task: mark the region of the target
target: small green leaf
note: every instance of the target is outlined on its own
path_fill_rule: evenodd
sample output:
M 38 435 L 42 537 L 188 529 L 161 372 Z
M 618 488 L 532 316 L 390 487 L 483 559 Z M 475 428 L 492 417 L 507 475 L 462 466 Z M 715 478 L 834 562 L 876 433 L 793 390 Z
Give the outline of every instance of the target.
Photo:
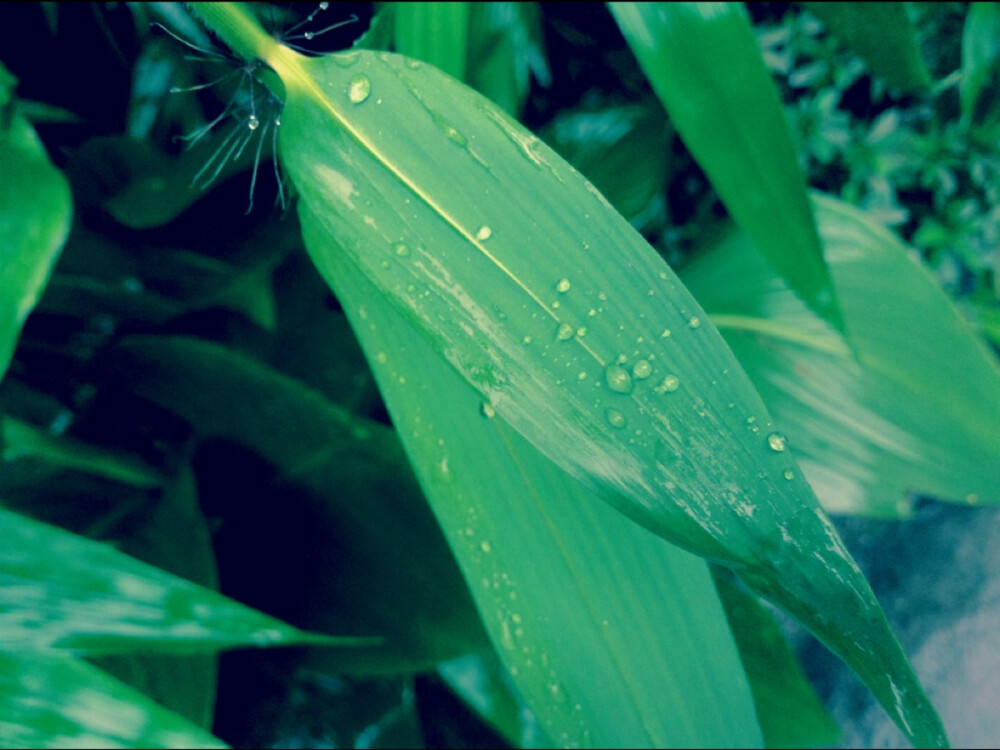
M 0 380 L 6 371 L 25 320 L 39 298 L 69 232 L 72 211 L 71 195 L 65 178 L 50 162 L 42 144 L 29 123 L 16 111 L 12 113 L 0 111 L 0 161 L 4 175 L 0 181 Z M 11 106 L 12 78 L 1 65 L 0 70 L 9 80 L 0 81 L 0 90 Z M 0 110 L 5 107 L 0 100 Z
M 395 5 L 395 47 L 398 52 L 434 65 L 461 81 L 465 79 L 469 29 L 470 2 L 400 2 Z
M 683 270 L 683 279 L 706 307 L 790 439 L 790 448 L 827 510 L 887 517 L 911 515 L 908 493 L 917 492 L 948 501 L 1000 503 L 1000 443 L 996 440 L 1000 415 L 1000 377 L 995 362 L 932 277 L 890 232 L 868 218 L 864 213 L 834 199 L 817 195 L 814 203 L 829 263 L 858 357 L 849 356 L 841 338 L 806 308 L 754 251 L 746 234 L 732 234 Z
M 768 72 L 741 3 L 675 3 L 609 3 L 609 7 L 684 143 L 701 166 L 735 221 L 753 236 L 761 251 L 811 307 L 839 328 L 841 322 L 806 193 L 805 180 L 798 163 L 775 85 Z
M 4 510 L 0 510 L 3 543 L 0 547 L 0 651 L 64 649 L 95 655 L 141 650 L 153 650 L 178 653 L 216 650 L 241 646 L 260 646 L 293 643 L 337 643 L 335 639 L 307 634 L 215 593 L 136 560 L 110 547 Z
M 922 58 L 916 28 L 909 16 L 904 2 L 839 2 L 803 2 L 803 7 L 818 17 L 860 57 L 866 61 L 874 73 L 882 78 L 891 86 L 907 92 L 926 91 L 933 82 Z
M 276 46 L 266 57 L 288 90 L 279 143 L 285 167 L 301 194 L 299 209 L 310 251 L 322 272 L 344 255 L 485 403 L 540 451 L 634 521 L 696 553 L 730 566 L 754 589 L 802 620 L 854 667 L 894 718 L 916 743 L 944 744 L 943 730 L 866 583 L 791 458 L 755 390 L 704 313 L 659 256 L 577 172 L 493 104 L 433 68 L 395 54 L 359 52 L 310 59 Z M 364 320 L 364 303 L 353 313 Z
M 8 748 L 74 747 L 129 748 L 223 748 L 228 746 L 216 738 L 91 665 L 66 654 L 29 652 L 17 653 L 2 651 L 0 655 L 0 746 Z
M 1000 84 L 1000 3 L 992 2 L 970 3 L 962 40 L 962 63 L 960 85 L 960 97 L 963 119 L 967 124 L 984 129 L 996 128 L 1000 123 L 1000 107 L 997 102 L 997 91 Z

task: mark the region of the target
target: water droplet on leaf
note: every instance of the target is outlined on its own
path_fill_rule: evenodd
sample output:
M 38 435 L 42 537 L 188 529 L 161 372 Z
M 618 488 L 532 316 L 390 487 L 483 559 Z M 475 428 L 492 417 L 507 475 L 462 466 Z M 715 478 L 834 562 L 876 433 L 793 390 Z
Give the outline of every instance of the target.
M 396 254 L 401 257 L 409 257 L 411 253 L 410 248 L 404 243 L 401 242 L 394 245 L 394 250 Z
M 632 392 L 633 388 L 631 377 L 624 368 L 617 364 L 612 364 L 605 367 L 605 377 L 608 387 L 613 391 L 617 393 L 627 394 Z
M 688 324 L 691 329 L 695 329 L 699 328 L 701 324 L 701 320 L 697 316 L 693 316 L 689 319 Z
M 657 393 L 661 394 L 671 392 L 675 392 L 679 387 L 679 378 L 675 375 L 670 374 L 664 377 L 659 386 L 654 389 Z
M 632 371 L 633 376 L 637 379 L 644 379 L 649 377 L 652 373 L 652 366 L 648 360 L 643 359 L 636 362 Z
M 611 426 L 617 429 L 621 429 L 625 427 L 627 422 L 623 413 L 616 409 L 610 408 L 606 410 L 605 415 L 608 422 Z
M 562 323 L 558 328 L 556 338 L 560 341 L 566 341 L 572 338 L 574 333 L 573 327 L 567 323 Z
M 571 287 L 571 283 L 568 279 L 564 278 L 557 283 L 556 287 L 557 291 L 561 293 L 565 293 L 569 291 Z
M 348 89 L 348 97 L 351 102 L 355 104 L 361 104 L 369 98 L 371 91 L 371 83 L 367 76 L 362 74 L 358 74 L 351 79 Z
M 492 419 L 495 415 L 495 410 L 489 403 L 483 402 L 480 408 L 481 414 L 488 419 Z
M 786 448 L 787 438 L 779 432 L 772 432 L 767 437 L 768 446 L 775 452 L 783 452 Z
M 483 225 L 477 230 L 476 234 L 476 238 L 481 241 L 484 241 L 490 238 L 492 234 L 492 229 L 487 225 Z

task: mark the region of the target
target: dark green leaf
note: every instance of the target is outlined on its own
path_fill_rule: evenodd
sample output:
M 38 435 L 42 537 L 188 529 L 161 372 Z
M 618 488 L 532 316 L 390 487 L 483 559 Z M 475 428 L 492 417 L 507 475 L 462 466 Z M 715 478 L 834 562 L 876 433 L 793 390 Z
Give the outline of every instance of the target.
M 931 77 L 922 59 L 916 29 L 909 16 L 904 2 L 804 2 L 803 6 L 818 17 L 859 56 L 867 62 L 873 72 L 884 79 L 891 86 L 909 92 L 927 90 L 931 84 Z
M 998 103 L 997 91 L 1000 84 L 1000 4 L 993 2 L 970 3 L 962 41 L 962 63 L 960 85 L 960 96 L 963 120 L 978 128 L 996 128 L 1000 123 L 1000 107 Z
M 808 304 L 838 327 L 840 319 L 806 193 L 805 183 L 785 120 L 777 90 L 765 66 L 743 7 L 737 3 L 610 3 L 610 9 L 682 139 L 708 177 L 734 219 L 754 237 L 759 248 Z
M 841 338 L 806 308 L 759 257 L 746 235 L 732 234 L 684 270 L 683 279 L 703 303 L 790 438 L 790 448 L 827 510 L 885 516 L 910 515 L 907 492 L 915 491 L 945 500 L 994 503 L 1000 501 L 1000 443 L 996 440 L 1000 414 L 1000 379 L 995 361 L 978 341 L 935 281 L 892 234 L 859 211 L 833 199 L 817 195 L 814 201 L 827 256 L 858 357 L 849 356 Z

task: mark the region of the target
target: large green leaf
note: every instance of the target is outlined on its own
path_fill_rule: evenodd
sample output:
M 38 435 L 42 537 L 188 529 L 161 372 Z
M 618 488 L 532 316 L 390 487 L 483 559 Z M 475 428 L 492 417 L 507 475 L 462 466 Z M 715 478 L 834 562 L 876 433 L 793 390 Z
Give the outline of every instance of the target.
M 852 665 L 915 743 L 942 744 L 944 733 L 867 584 L 790 457 L 762 402 L 717 331 L 661 258 L 580 175 L 493 104 L 431 67 L 393 54 L 358 52 L 308 60 L 264 38 L 254 38 L 288 90 L 279 145 L 286 168 L 301 194 L 300 213 L 313 235 L 335 238 L 340 249 L 314 241 L 312 251 L 321 268 L 342 252 L 487 404 L 540 451 L 619 510 L 660 535 L 736 570 L 746 583 L 802 620 Z M 200 12 L 233 20 L 236 11 L 212 4 Z M 242 35 L 248 27 L 237 17 L 234 22 Z
M 513 680 L 552 741 L 559 746 L 634 747 L 708 746 L 742 747 L 761 744 L 751 698 L 705 563 L 663 542 L 608 507 L 536 451 L 485 404 L 371 284 L 310 213 L 303 213 L 306 244 L 340 297 L 371 362 L 391 414 L 427 496 L 458 559 L 496 649 Z
M 838 335 L 808 310 L 755 252 L 746 234 L 732 234 L 683 270 L 682 277 L 704 305 L 790 438 L 790 448 L 827 510 L 883 516 L 910 515 L 907 493 L 913 491 L 956 502 L 1000 502 L 1000 377 L 995 362 L 930 275 L 890 232 L 862 213 L 830 197 L 815 196 L 814 203 L 832 274 L 855 349 L 853 357 Z
M 807 2 L 802 5 L 826 24 L 832 33 L 840 37 L 862 58 L 867 62 L 873 72 L 884 79 L 889 85 L 908 92 L 928 90 L 932 81 L 921 55 L 916 29 L 909 16 L 904 2 L 839 2 Z
M 7 748 L 70 747 L 133 748 L 219 748 L 227 746 L 216 738 L 94 667 L 69 655 L 54 653 L 18 653 L 0 652 L 0 745 Z
M 225 439 L 249 448 L 277 469 L 274 503 L 257 524 L 272 531 L 261 539 L 281 560 L 268 561 L 262 579 L 288 574 L 302 593 L 299 603 L 278 614 L 310 630 L 378 635 L 380 641 L 347 650 L 324 650 L 313 656 L 314 662 L 337 671 L 415 671 L 480 647 L 485 642 L 468 590 L 417 485 L 395 434 L 387 426 L 357 417 L 298 382 L 220 345 L 183 337 L 132 337 L 121 341 L 104 364 L 117 383 L 189 421 L 200 437 Z M 279 545 L 288 537 L 295 548 L 284 550 Z M 244 507 L 241 515 L 249 517 L 252 509 Z
M 17 111 L 12 92 L 14 79 L 0 64 L 0 160 L 3 176 L 0 180 L 0 379 L 5 373 L 25 320 L 38 300 L 69 231 L 72 209 L 69 187 L 64 177 L 50 162 L 43 146 L 31 126 Z
M 682 139 L 712 183 L 733 218 L 754 237 L 759 248 L 812 308 L 838 326 L 840 319 L 807 197 L 804 177 L 798 163 L 775 84 L 770 77 L 741 3 L 678 2 L 674 3 L 609 3 L 612 13 Z
M 180 653 L 254 645 L 262 646 L 301 642 L 333 643 L 337 640 L 306 634 L 213 592 L 136 560 L 107 545 L 92 541 L 5 510 L 0 510 L 3 543 L 0 547 L 0 651 L 17 652 L 28 650 L 66 649 L 89 654 L 108 654 L 139 650 L 152 650 Z

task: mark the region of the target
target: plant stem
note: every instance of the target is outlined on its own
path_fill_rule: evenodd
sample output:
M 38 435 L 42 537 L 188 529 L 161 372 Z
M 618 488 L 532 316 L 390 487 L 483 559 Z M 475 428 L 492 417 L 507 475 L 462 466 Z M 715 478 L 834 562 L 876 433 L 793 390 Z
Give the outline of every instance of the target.
M 237 54 L 249 62 L 259 59 L 266 59 L 280 43 L 265 32 L 256 19 L 241 3 L 215 2 L 191 2 L 186 5 L 210 29 Z

